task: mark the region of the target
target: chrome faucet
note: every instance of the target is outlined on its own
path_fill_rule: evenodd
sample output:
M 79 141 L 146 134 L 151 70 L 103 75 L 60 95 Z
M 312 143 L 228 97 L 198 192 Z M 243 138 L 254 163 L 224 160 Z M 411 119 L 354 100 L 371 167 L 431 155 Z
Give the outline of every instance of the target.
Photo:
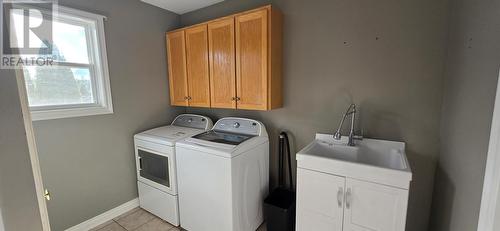
M 358 136 L 354 134 L 355 120 L 357 109 L 356 111 L 356 106 L 355 104 L 351 104 L 346 111 L 343 116 L 339 126 L 333 137 L 336 140 L 340 140 L 342 135 L 341 134 L 340 130 L 341 131 L 344 122 L 347 117 L 347 116 L 351 115 L 351 126 L 349 134 L 348 146 L 355 146 L 354 139 L 362 140 L 362 136 Z

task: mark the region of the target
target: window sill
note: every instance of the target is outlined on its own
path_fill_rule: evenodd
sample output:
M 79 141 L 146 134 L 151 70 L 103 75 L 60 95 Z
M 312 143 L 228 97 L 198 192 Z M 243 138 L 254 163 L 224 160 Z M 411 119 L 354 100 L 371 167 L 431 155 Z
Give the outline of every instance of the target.
M 31 116 L 32 121 L 48 120 L 66 118 L 79 117 L 95 115 L 113 114 L 113 108 L 109 107 L 88 107 L 86 108 L 76 108 L 62 109 L 58 109 L 39 111 L 31 111 Z

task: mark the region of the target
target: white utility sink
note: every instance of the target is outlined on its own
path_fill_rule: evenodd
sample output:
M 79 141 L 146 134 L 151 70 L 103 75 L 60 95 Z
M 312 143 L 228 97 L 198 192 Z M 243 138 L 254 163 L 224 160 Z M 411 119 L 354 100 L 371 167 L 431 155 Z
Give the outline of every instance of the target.
M 405 152 L 405 143 L 399 142 L 371 139 L 355 140 L 355 146 L 347 146 L 347 136 L 338 141 L 333 138 L 333 135 L 317 133 L 315 140 L 297 153 L 297 164 L 299 168 L 307 169 L 369 181 L 401 188 L 408 189 L 412 176 L 411 170 Z

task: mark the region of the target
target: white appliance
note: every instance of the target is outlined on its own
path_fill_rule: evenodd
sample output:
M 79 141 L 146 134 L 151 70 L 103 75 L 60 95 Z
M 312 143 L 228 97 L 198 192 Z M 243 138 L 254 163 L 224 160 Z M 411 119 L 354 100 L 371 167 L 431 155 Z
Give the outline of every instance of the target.
M 202 132 L 212 128 L 213 123 L 210 118 L 204 116 L 188 114 L 183 114 L 176 117 L 171 125 L 152 129 L 135 135 L 134 137 L 136 162 L 140 207 L 152 213 L 170 223 L 177 226 L 179 225 L 179 213 L 177 187 L 176 160 L 176 154 L 175 145 L 177 141 Z
M 260 121 L 242 118 L 223 118 L 218 121 L 212 130 L 193 136 L 177 143 L 177 161 L 180 214 L 180 223 L 183 228 L 192 231 L 255 231 L 263 221 L 263 202 L 268 193 L 269 169 L 269 145 L 268 136 L 264 125 Z

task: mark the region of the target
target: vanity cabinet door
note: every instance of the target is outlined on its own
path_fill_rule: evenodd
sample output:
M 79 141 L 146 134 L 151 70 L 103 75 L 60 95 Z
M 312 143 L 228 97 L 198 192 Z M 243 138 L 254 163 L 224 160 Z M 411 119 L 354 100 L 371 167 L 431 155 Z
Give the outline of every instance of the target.
M 167 56 L 168 64 L 169 90 L 170 90 L 170 101 L 171 105 L 178 106 L 188 106 L 188 96 L 186 68 L 185 40 L 185 34 L 184 30 L 180 30 L 182 31 L 168 32 L 166 36 Z
M 236 108 L 236 99 L 235 54 L 235 38 L 234 17 L 227 18 L 208 23 L 209 47 L 210 73 L 211 101 L 211 106 L 215 108 Z
M 208 43 L 207 24 L 202 25 L 186 29 L 186 48 L 187 72 L 189 96 L 188 95 L 189 106 L 200 107 L 210 107 L 210 85 L 208 53 Z
M 343 223 L 343 214 L 345 183 L 345 178 L 337 176 L 299 168 L 297 170 L 297 198 L 296 221 L 296 231 L 307 231 L 311 230 L 320 231 L 341 231 Z
M 373 183 L 347 178 L 346 183 L 344 221 L 344 230 L 353 231 L 405 231 L 405 226 L 408 195 L 408 191 L 401 189 Z

